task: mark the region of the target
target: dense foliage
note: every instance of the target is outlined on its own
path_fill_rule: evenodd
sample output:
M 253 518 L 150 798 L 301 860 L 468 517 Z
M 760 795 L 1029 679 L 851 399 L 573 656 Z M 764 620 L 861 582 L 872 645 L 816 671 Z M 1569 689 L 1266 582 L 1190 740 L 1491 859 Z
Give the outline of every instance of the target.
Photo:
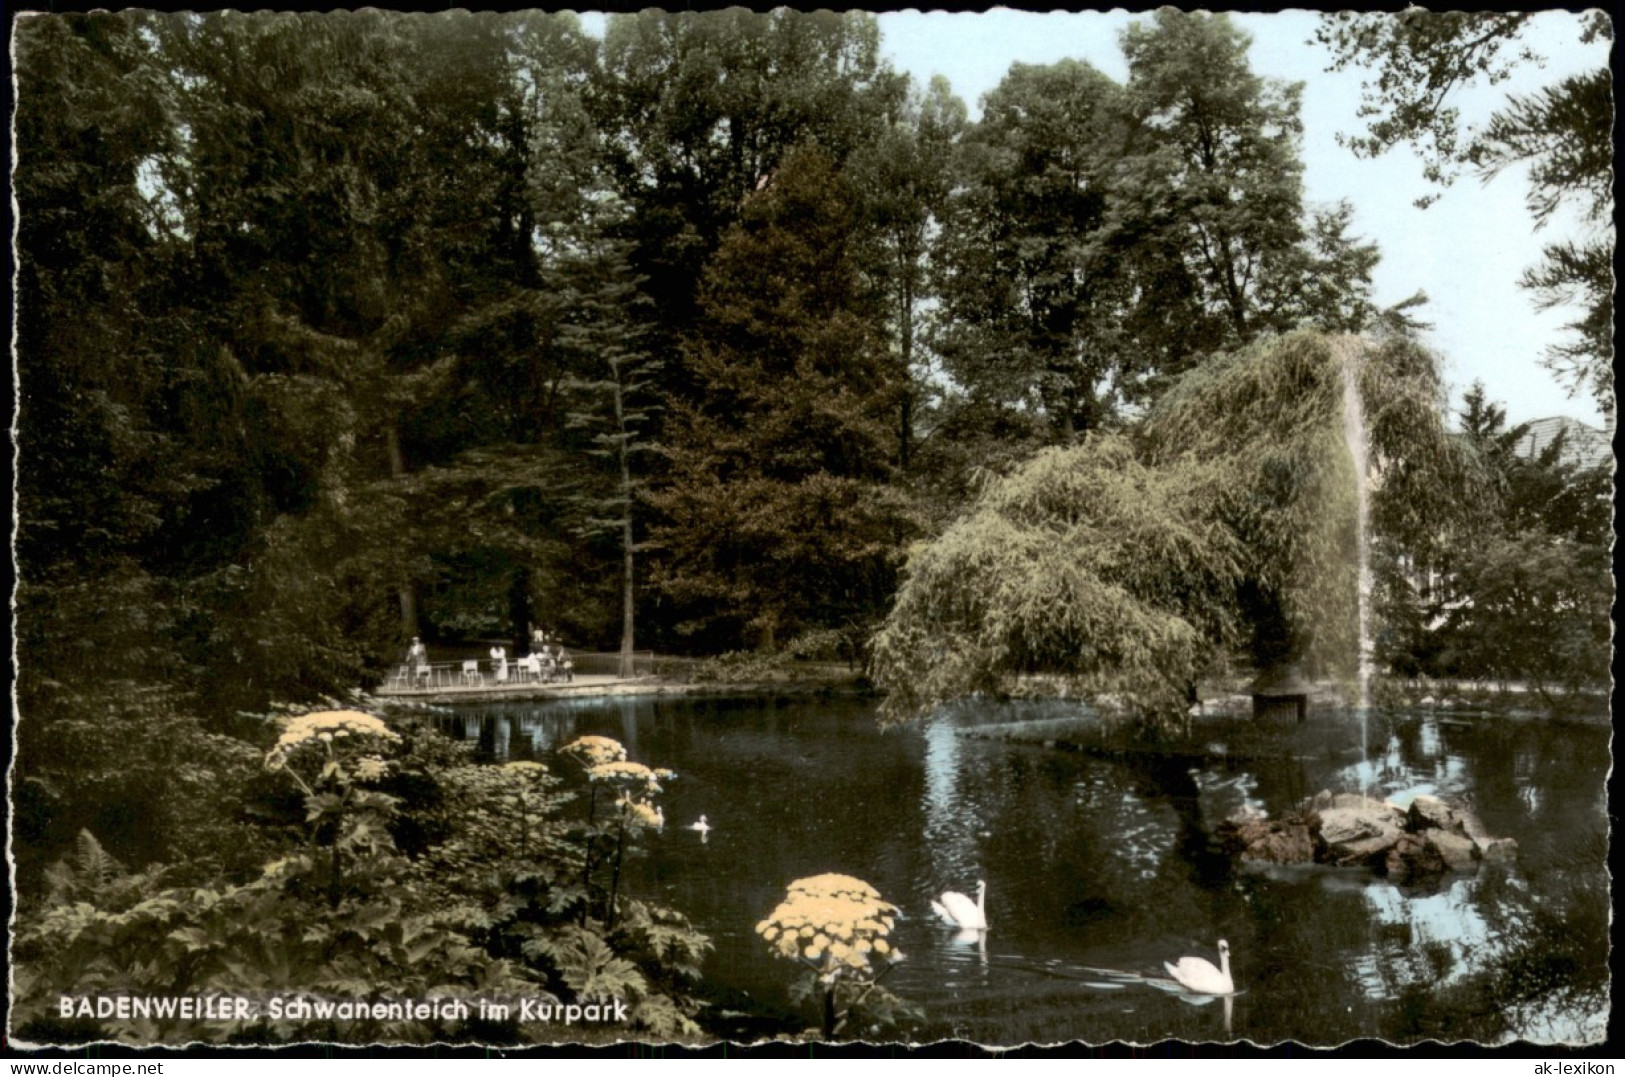
M 1144 404 L 1214 352 L 1245 344 L 1260 333 L 1306 326 L 1356 332 L 1375 323 L 1369 291 L 1376 250 L 1347 236 L 1347 207 L 1308 213 L 1302 187 L 1300 87 L 1257 77 L 1247 66 L 1248 38 L 1224 17 L 1168 10 L 1130 28 L 1121 39 L 1130 79 L 1122 86 L 1083 62 L 1070 60 L 1044 67 L 1017 64 L 983 102 L 983 119 L 963 135 L 960 185 L 945 205 L 938 261 L 942 306 L 936 337 L 947 370 L 972 402 L 1041 423 L 1045 434 L 1067 437 L 1119 421 L 1124 404 Z
M 1459 503 L 1450 482 L 1462 472 L 1438 414 L 1440 388 L 1431 356 L 1403 338 L 1372 346 L 1303 331 L 1215 359 L 1178 382 L 1141 426 L 1138 441 L 1096 434 L 1077 446 L 1043 452 L 1010 476 L 990 484 L 966 517 L 912 557 L 897 603 L 875 643 L 875 668 L 893 716 L 906 717 L 968 693 L 1008 691 L 1019 685 L 1074 691 L 1168 722 L 1184 714 L 1198 678 L 1222 666 L 1237 648 L 1256 667 L 1302 662 L 1312 672 L 1354 678 L 1357 659 L 1358 481 L 1372 486 L 1371 522 L 1379 534 L 1407 549 L 1445 524 Z M 1346 434 L 1345 398 L 1350 385 L 1357 385 L 1372 438 L 1367 477 L 1358 479 Z M 1031 674 L 1061 675 L 1032 684 Z
M 1212 658 L 1211 642 L 1231 629 L 1226 595 L 1240 555 L 1231 536 L 1219 526 L 1219 473 L 1197 464 L 1152 470 L 1137 463 L 1131 444 L 1111 435 L 1095 435 L 1077 447 L 1046 450 L 1006 479 L 991 484 L 968 514 L 912 557 L 894 609 L 874 641 L 874 674 L 888 691 L 887 708 L 895 717 L 909 717 L 966 694 L 1003 690 L 1013 676 L 1025 673 L 1062 674 L 1058 687 L 1120 696 L 1125 703 L 1152 713 L 1180 713 L 1192 685 Z
M 621 785 L 628 774 L 641 789 L 616 800 L 609 827 L 591 816 L 572 824 L 574 795 L 541 764 L 475 765 L 432 730 L 403 728 L 358 711 L 324 711 L 286 717 L 262 765 L 266 779 L 257 823 L 225 822 L 248 805 L 253 785 L 219 793 L 228 804 L 210 814 L 231 836 L 209 835 L 223 849 L 231 837 L 248 838 L 262 849 L 263 863 L 237 873 L 152 863 L 132 873 L 86 828 L 67 858 L 46 870 L 40 889 L 28 892 L 14 950 L 16 989 L 11 1033 L 21 1040 L 71 1042 L 112 1037 L 130 1042 L 434 1041 L 517 1042 L 591 1038 L 591 1031 L 486 1015 L 479 1003 L 529 998 L 568 1005 L 618 998 L 628 1013 L 608 1034 L 673 1038 L 697 1033 L 693 989 L 708 942 L 676 911 L 620 892 L 620 859 L 652 820 L 636 810 L 659 772 L 622 760 L 593 767 L 593 778 Z M 223 996 L 251 1000 L 253 1015 L 229 1021 L 199 1014 L 84 1015 L 60 1012 L 63 996 Z M 463 1003 L 464 1009 L 350 1018 L 291 1010 L 299 999 L 320 1003 Z M 594 848 L 606 831 L 616 835 L 613 858 Z
M 831 631 L 862 641 L 886 611 L 906 544 L 947 524 L 970 499 L 980 467 L 1009 468 L 1039 445 L 1122 423 L 1181 373 L 1267 329 L 1368 327 L 1372 248 L 1346 236 L 1347 212 L 1311 213 L 1302 202 L 1297 90 L 1251 74 L 1245 36 L 1223 17 L 1162 12 L 1125 33 L 1126 85 L 1076 62 L 1013 69 L 973 124 L 944 81 L 917 88 L 881 60 L 876 22 L 863 14 L 646 13 L 612 18 L 599 41 L 568 15 L 409 16 L 369 11 L 326 16 L 101 14 L 27 18 L 18 24 L 20 501 L 22 691 L 30 709 L 85 663 L 198 694 L 205 714 L 246 708 L 376 678 L 409 638 L 509 637 L 522 654 L 534 620 L 583 648 L 650 644 L 707 654 Z
M 416 14 L 34 14 L 16 21 L 18 752 L 14 774 L 22 1025 L 41 1037 L 84 1038 L 91 1029 L 42 1009 L 53 990 L 276 991 L 623 994 L 653 1035 L 693 1032 L 693 980 L 706 943 L 678 913 L 624 892 L 622 859 L 660 819 L 660 772 L 599 758 L 575 773 L 475 766 L 423 729 L 305 725 L 284 745 L 257 715 L 374 685 L 415 634 L 434 644 L 505 640 L 525 654 L 533 622 L 579 649 L 657 647 L 704 657 L 698 677 L 777 678 L 791 655 L 871 663 L 899 715 L 1022 679 L 1167 716 L 1180 713 L 1196 679 L 1236 657 L 1346 673 L 1351 630 L 1352 468 L 1341 438 L 1343 352 L 1315 332 L 1367 334 L 1357 371 L 1373 445 L 1371 520 L 1393 566 L 1437 565 L 1471 596 L 1440 633 L 1415 603 L 1388 606 L 1448 669 L 1566 684 L 1600 675 L 1597 483 L 1550 460 L 1494 464 L 1506 433 L 1487 420 L 1449 443 L 1434 363 L 1370 297 L 1376 248 L 1349 234 L 1350 210 L 1304 204 L 1299 89 L 1252 73 L 1246 36 L 1224 16 L 1162 10 L 1124 32 L 1125 83 L 1078 61 L 1013 67 L 974 120 L 944 80 L 918 87 L 883 60 L 877 21 L 864 14 L 726 11 L 614 15 L 599 40 L 570 13 Z M 1509 107 L 1462 156 L 1485 170 L 1534 159 L 1533 211 L 1571 202 L 1599 221 L 1609 205 L 1596 149 L 1606 85 L 1582 79 Z M 1591 302 L 1575 361 L 1596 382 L 1612 311 L 1597 270 L 1611 246 L 1555 247 L 1531 286 Z M 231 1035 L 518 1037 L 516 1029 L 412 1022 L 387 1027 L 236 1029 Z M 1420 45 L 1442 48 L 1444 88 L 1477 60 L 1454 23 Z M 1547 666 L 1505 648 L 1529 624 L 1555 642 Z M 1403 116 L 1373 137 L 1393 142 L 1429 120 L 1389 81 Z M 1360 35 L 1341 40 L 1351 61 L 1400 45 Z M 131 1038 L 194 1030 L 127 1025 Z M 1519 18 L 1481 25 L 1511 41 Z
M 1382 578 L 1385 626 L 1378 658 L 1400 673 L 1524 683 L 1559 709 L 1571 703 L 1573 690 L 1605 682 L 1609 671 L 1609 592 L 1603 585 L 1609 569 L 1612 477 L 1607 467 L 1586 467 L 1570 458 L 1563 433 L 1529 452 L 1527 424 L 1507 427 L 1504 409 L 1488 401 L 1481 384 L 1468 392 L 1461 416 L 1460 450 L 1476 478 L 1474 498 L 1448 544 L 1387 561 Z

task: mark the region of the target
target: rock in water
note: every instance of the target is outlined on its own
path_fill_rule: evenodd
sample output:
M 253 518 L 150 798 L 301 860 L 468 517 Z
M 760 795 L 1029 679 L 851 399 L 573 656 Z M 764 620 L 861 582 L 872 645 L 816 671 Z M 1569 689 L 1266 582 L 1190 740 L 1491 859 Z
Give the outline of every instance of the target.
M 1220 825 L 1218 835 L 1228 851 L 1245 861 L 1280 864 L 1310 863 L 1314 858 L 1314 847 L 1308 826 L 1301 822 L 1275 821 L 1264 819 L 1231 819 Z
M 1319 858 L 1325 862 L 1342 865 L 1366 863 L 1386 853 L 1400 839 L 1402 815 L 1395 806 L 1378 801 L 1370 801 L 1358 807 L 1334 807 L 1325 809 L 1309 819 L 1310 828 L 1314 832 Z
M 1487 838 L 1476 842 L 1481 857 L 1485 862 L 1511 863 L 1515 861 L 1517 850 L 1517 843 L 1515 839 L 1509 838 Z
M 1269 831 L 1242 853 L 1242 859 L 1268 863 L 1287 864 L 1307 863 L 1313 860 L 1314 846 L 1307 826 L 1300 824 L 1271 823 Z
M 1437 850 L 1423 838 L 1414 834 L 1403 834 L 1395 845 L 1387 851 L 1384 861 L 1385 874 L 1396 882 L 1404 883 L 1415 882 L 1433 878 L 1444 873 L 1446 866 Z
M 1441 829 L 1429 830 L 1424 839 L 1427 846 L 1435 851 L 1448 869 L 1455 871 L 1471 870 L 1476 868 L 1479 855 L 1479 850 L 1473 841 L 1463 835 Z
M 1217 826 L 1214 833 L 1227 853 L 1244 861 L 1280 864 L 1317 862 L 1338 866 L 1369 866 L 1401 883 L 1414 885 L 1434 881 L 1449 871 L 1474 871 L 1480 861 L 1512 862 L 1518 849 L 1514 839 L 1488 837 L 1480 820 L 1462 803 L 1424 795 L 1416 797 L 1407 808 L 1356 793 L 1334 793 L 1324 790 L 1303 802 L 1300 811 L 1272 820 L 1255 810 L 1243 810 Z
M 1386 800 L 1381 800 L 1358 793 L 1339 793 L 1331 796 L 1327 807 L 1334 809 L 1353 809 L 1374 812 L 1382 812 L 1392 815 L 1402 815 L 1404 811 Z
M 1463 807 L 1457 807 L 1455 810 L 1460 822 L 1459 831 L 1481 845 L 1485 842 L 1498 839 L 1492 839 L 1480 819 L 1472 812 Z
M 1449 831 L 1465 835 L 1460 815 L 1442 799 L 1427 795 L 1420 795 L 1413 800 L 1407 814 L 1407 829 L 1415 834 L 1430 829 Z

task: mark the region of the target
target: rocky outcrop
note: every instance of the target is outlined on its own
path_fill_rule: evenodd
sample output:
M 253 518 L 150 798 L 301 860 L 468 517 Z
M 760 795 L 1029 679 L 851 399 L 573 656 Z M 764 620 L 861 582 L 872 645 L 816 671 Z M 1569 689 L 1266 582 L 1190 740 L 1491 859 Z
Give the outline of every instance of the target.
M 1413 800 L 1407 813 L 1407 828 L 1413 832 L 1419 832 L 1428 829 L 1444 830 L 1465 834 L 1462 816 L 1455 809 L 1439 798 L 1427 795 L 1419 795 Z
M 1480 859 L 1486 862 L 1509 863 L 1516 862 L 1517 844 L 1513 838 L 1489 838 L 1475 842 Z
M 1308 826 L 1301 822 L 1243 818 L 1226 821 L 1220 828 L 1220 839 L 1230 853 L 1245 861 L 1280 864 L 1306 863 L 1314 858 L 1313 840 Z
M 1228 852 L 1242 861 L 1281 864 L 1313 862 L 1337 866 L 1365 866 L 1404 884 L 1434 880 L 1451 871 L 1474 871 L 1482 861 L 1509 863 L 1516 858 L 1516 841 L 1488 836 L 1481 823 L 1464 805 L 1430 796 L 1417 796 L 1407 808 L 1359 794 L 1321 792 L 1281 818 L 1271 819 L 1254 808 L 1228 819 L 1217 828 L 1217 838 Z
M 1416 882 L 1442 875 L 1449 869 L 1437 849 L 1417 834 L 1405 833 L 1385 854 L 1381 873 L 1397 882 L 1405 883 Z
M 1383 801 L 1358 798 L 1354 803 L 1338 803 L 1308 814 L 1307 821 L 1314 839 L 1317 861 L 1341 866 L 1375 864 L 1397 843 L 1403 830 L 1404 814 L 1398 807 Z

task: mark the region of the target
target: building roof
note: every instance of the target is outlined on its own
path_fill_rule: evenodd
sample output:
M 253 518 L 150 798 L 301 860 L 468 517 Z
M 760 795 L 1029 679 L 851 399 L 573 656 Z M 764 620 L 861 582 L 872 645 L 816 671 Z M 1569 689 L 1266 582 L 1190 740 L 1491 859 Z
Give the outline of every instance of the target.
M 1526 432 L 1516 445 L 1516 452 L 1521 458 L 1532 459 L 1562 433 L 1567 436 L 1559 458 L 1563 463 L 1587 468 L 1612 465 L 1613 451 L 1610 437 L 1600 430 L 1568 417 L 1549 417 L 1531 421 Z

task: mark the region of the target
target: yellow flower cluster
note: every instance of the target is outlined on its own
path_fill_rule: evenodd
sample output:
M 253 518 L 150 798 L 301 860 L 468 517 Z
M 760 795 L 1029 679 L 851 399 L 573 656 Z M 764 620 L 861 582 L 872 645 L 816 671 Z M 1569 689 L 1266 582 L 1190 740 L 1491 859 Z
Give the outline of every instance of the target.
M 503 764 L 502 770 L 529 778 L 539 777 L 548 773 L 548 768 L 543 764 L 532 761 L 514 761 Z
M 616 807 L 622 812 L 622 823 L 661 829 L 664 825 L 663 811 L 653 805 L 652 798 L 661 792 L 661 782 L 677 778 L 676 772 L 667 769 L 650 767 L 627 759 L 624 747 L 612 738 L 591 735 L 581 737 L 560 749 L 561 753 L 572 755 L 587 768 L 588 781 L 609 784 L 617 787 Z
M 616 761 L 592 766 L 588 772 L 589 780 L 597 782 L 611 782 L 619 784 L 643 784 L 649 793 L 655 793 L 660 791 L 658 776 L 657 772 L 642 764 L 629 761 Z
M 797 880 L 790 884 L 786 898 L 756 929 L 780 957 L 824 963 L 825 970 L 849 969 L 855 972 L 870 969 L 871 954 L 895 961 L 899 958 L 886 937 L 894 926 L 897 907 L 883 900 L 872 886 L 852 876 L 830 873 Z
M 574 756 L 584 765 L 589 768 L 608 763 L 623 761 L 628 757 L 625 748 L 617 741 L 611 738 L 594 735 L 581 737 L 560 749 L 561 752 Z
M 401 739 L 381 719 L 358 711 L 325 711 L 311 713 L 294 718 L 287 722 L 282 733 L 266 758 L 267 767 L 274 770 L 284 765 L 288 757 L 307 744 L 333 742 L 353 737 L 373 737 L 396 742 Z
M 380 757 L 374 755 L 361 758 L 355 766 L 355 774 L 358 780 L 365 781 L 374 781 L 379 780 L 388 775 L 388 764 Z
M 665 826 L 663 812 L 644 800 L 624 797 L 617 801 L 617 806 L 626 812 L 631 821 L 641 825 L 661 829 Z

